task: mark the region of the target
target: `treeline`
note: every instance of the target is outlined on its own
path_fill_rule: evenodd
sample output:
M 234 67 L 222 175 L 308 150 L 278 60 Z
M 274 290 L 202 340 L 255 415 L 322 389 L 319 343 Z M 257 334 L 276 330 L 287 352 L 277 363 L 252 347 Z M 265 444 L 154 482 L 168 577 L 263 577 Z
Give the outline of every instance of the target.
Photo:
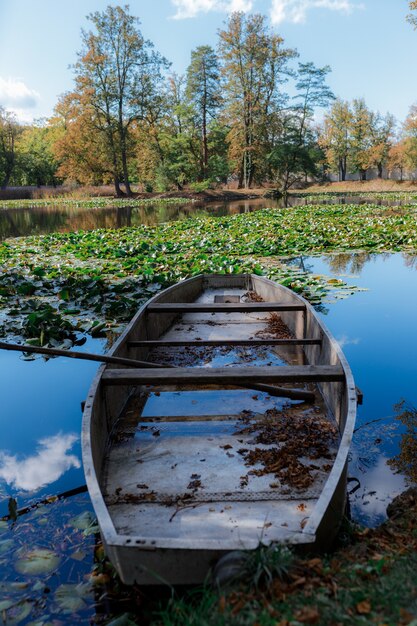
M 138 184 L 148 191 L 180 190 L 186 185 L 197 190 L 235 180 L 238 186 L 246 188 L 271 181 L 284 191 L 305 180 L 325 179 L 335 171 L 343 181 L 349 172 L 359 172 L 363 180 L 369 168 L 375 168 L 381 177 L 388 170 L 408 171 L 417 167 L 417 107 L 413 106 L 399 136 L 393 116 L 370 111 L 363 100 L 343 101 L 336 99 L 326 83 L 329 67 L 318 68 L 312 63 L 299 62 L 296 50 L 286 48 L 283 39 L 268 28 L 265 16 L 233 13 L 218 34 L 218 49 L 203 45 L 192 51 L 190 64 L 184 76 L 169 73 L 170 64 L 141 33 L 138 19 L 130 15 L 128 7 L 108 6 L 106 10 L 89 15 L 92 30 L 81 33 L 82 46 L 74 68 L 74 90 L 60 97 L 52 117 L 29 126 L 19 124 L 12 114 L 0 108 L 0 185 L 55 185 L 66 181 L 94 185 L 113 182 L 116 195 L 131 194 L 131 184 Z M 319 110 L 325 111 L 320 124 L 315 121 Z

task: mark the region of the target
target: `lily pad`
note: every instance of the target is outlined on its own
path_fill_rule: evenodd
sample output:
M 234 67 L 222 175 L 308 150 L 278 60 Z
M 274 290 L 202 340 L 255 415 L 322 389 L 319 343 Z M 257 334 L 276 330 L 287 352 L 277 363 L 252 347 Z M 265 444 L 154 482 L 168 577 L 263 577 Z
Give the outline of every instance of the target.
M 83 584 L 63 584 L 59 586 L 55 592 L 55 600 L 61 610 L 62 610 L 66 613 L 73 613 L 86 608 L 87 606 L 85 599 L 91 594 L 91 586 L 88 584 Z
M 32 604 L 28 601 L 25 600 L 17 602 L 12 602 L 11 605 L 9 600 L 3 601 L 5 602 L 0 602 L 0 609 L 2 612 L 3 619 L 3 623 L 8 626 L 12 626 L 20 623 L 31 613 L 32 609 Z
M 8 539 L 6 540 L 0 541 L 0 554 L 2 554 L 6 552 L 12 548 L 14 544 L 14 542 L 12 539 Z
M 95 519 L 90 511 L 84 511 L 75 517 L 71 519 L 69 523 L 75 528 L 79 530 L 84 530 L 88 528 L 95 523 Z
M 33 575 L 51 572 L 58 567 L 61 559 L 55 552 L 47 549 L 35 549 L 28 552 L 21 558 L 16 561 L 15 568 L 20 574 Z

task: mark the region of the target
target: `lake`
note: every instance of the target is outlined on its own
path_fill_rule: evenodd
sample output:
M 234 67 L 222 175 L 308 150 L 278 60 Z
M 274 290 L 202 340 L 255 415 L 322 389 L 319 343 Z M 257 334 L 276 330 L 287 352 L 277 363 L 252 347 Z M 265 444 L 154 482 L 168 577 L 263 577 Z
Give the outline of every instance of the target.
M 142 206 L 130 207 L 124 206 L 120 207 L 90 208 L 56 206 L 11 208 L 0 209 L 0 240 L 12 237 L 47 234 L 53 232 L 70 232 L 79 230 L 108 229 L 116 229 L 126 227 L 133 227 L 143 224 L 151 226 L 164 222 L 181 219 L 196 215 L 222 216 L 248 212 L 268 207 L 280 206 L 279 201 L 263 198 L 247 200 L 240 200 L 232 202 L 214 202 L 204 205 L 194 202 L 148 203 Z
M 342 299 L 327 299 L 320 313 L 327 326 L 342 346 L 352 368 L 356 383 L 364 393 L 364 403 L 359 409 L 349 468 L 349 487 L 352 518 L 373 527 L 384 519 L 387 504 L 406 487 L 405 477 L 394 472 L 386 461 L 399 453 L 402 429 L 394 415 L 393 405 L 403 399 L 417 407 L 416 387 L 417 367 L 415 352 L 417 333 L 414 314 L 417 309 L 417 258 L 409 255 L 353 253 L 291 259 L 292 264 L 301 264 L 311 272 L 339 278 L 366 289 Z M 19 508 L 33 502 L 84 485 L 80 445 L 81 405 L 98 365 L 89 362 L 60 359 L 25 361 L 19 354 L 0 351 L 1 393 L 0 516 L 7 514 L 9 497 L 17 498 Z M 75 623 L 77 614 L 81 623 L 87 623 L 96 611 L 104 610 L 91 587 L 91 572 L 99 560 L 95 551 L 93 516 L 87 493 L 40 508 L 19 518 L 13 528 L 0 521 L 0 609 L 15 612 L 21 624 L 47 614 L 64 623 Z M 89 338 L 80 350 L 91 352 L 104 352 L 105 340 Z M 239 211 L 254 210 L 257 206 L 248 209 L 239 202 Z M 35 545 L 40 553 L 32 553 Z
M 54 206 L 40 207 L 28 207 L 0 209 L 0 240 L 12 237 L 47 234 L 53 232 L 69 232 L 78 230 L 115 229 L 143 224 L 152 226 L 162 222 L 188 218 L 193 215 L 223 216 L 255 211 L 264 208 L 283 207 L 284 201 L 264 198 L 238 200 L 231 202 L 220 201 L 203 204 L 196 202 L 147 203 L 142 206 L 131 207 L 125 206 L 120 207 L 90 208 Z M 355 196 L 341 196 L 325 198 L 319 197 L 317 202 L 310 197 L 291 195 L 288 198 L 288 206 L 304 205 L 313 203 L 328 204 L 360 204 L 371 200 Z M 390 199 L 384 200 L 379 198 L 372 202 L 379 205 L 401 205 L 407 201 L 401 199 Z M 409 203 L 416 202 L 411 197 Z

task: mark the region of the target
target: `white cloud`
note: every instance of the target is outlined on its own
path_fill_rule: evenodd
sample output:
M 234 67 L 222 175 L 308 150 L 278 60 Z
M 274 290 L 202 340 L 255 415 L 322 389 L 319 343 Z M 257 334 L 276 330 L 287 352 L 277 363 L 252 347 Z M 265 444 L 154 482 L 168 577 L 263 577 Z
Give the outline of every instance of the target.
M 0 450 L 0 478 L 12 487 L 26 491 L 33 491 L 55 481 L 66 471 L 74 467 L 81 468 L 81 462 L 75 455 L 66 454 L 78 439 L 77 435 L 69 434 L 59 434 L 39 440 L 39 448 L 35 454 L 24 459 L 19 459 Z
M 35 90 L 29 88 L 22 80 L 14 78 L 7 78 L 7 79 L 0 77 L 0 105 L 11 110 L 24 110 L 34 108 L 37 106 L 40 96 Z
M 349 345 L 357 345 L 362 341 L 358 338 L 350 338 L 345 334 L 344 333 L 341 337 L 337 338 L 337 341 L 339 345 L 342 349 L 346 346 Z
M 277 25 L 285 21 L 296 23 L 301 23 L 305 21 L 307 13 L 310 9 L 314 9 L 318 8 L 325 9 L 347 13 L 351 13 L 354 9 L 363 8 L 363 5 L 355 4 L 348 0 L 272 0 L 270 15 L 272 24 Z
M 215 11 L 229 13 L 236 11 L 248 12 L 252 10 L 253 4 L 253 0 L 171 0 L 177 11 L 173 17 L 176 19 L 194 18 L 200 13 L 207 13 L 211 11 Z

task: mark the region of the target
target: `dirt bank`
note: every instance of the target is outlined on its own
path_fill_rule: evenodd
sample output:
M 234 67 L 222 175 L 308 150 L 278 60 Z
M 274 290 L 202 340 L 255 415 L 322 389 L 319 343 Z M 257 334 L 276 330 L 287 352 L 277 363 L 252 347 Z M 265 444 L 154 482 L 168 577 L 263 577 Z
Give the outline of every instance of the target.
M 376 180 L 364 181 L 351 181 L 317 184 L 313 184 L 305 188 L 303 191 L 308 191 L 314 193 L 342 192 L 346 193 L 353 192 L 357 193 L 360 192 L 403 192 L 410 191 L 417 192 L 417 181 L 398 181 L 374 179 Z M 296 192 L 296 190 L 291 190 L 292 192 Z

